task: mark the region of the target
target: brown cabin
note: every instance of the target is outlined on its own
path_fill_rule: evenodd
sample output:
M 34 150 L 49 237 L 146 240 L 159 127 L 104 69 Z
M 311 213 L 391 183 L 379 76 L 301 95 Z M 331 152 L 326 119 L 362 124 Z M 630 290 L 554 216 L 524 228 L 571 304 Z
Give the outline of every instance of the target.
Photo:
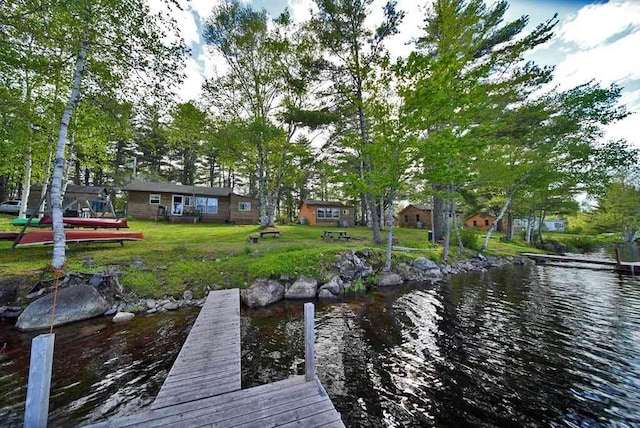
M 259 200 L 233 193 L 230 188 L 217 188 L 197 186 L 188 186 L 176 184 L 147 182 L 136 179 L 123 188 L 128 194 L 127 215 L 137 219 L 165 219 L 178 222 L 182 221 L 189 222 L 199 221 L 206 222 L 223 222 L 239 224 L 259 224 Z
M 108 189 L 104 186 L 90 186 L 67 184 L 64 191 L 62 207 L 64 211 L 64 216 L 80 216 L 84 212 L 89 212 L 94 215 L 114 215 L 113 208 L 111 203 Z M 30 190 L 28 204 L 29 209 L 35 209 L 39 204 L 42 194 L 42 185 L 31 185 Z M 50 207 L 50 185 L 47 191 L 45 203 L 46 207 Z
M 432 220 L 431 207 L 419 204 L 410 204 L 399 212 L 398 216 L 399 220 L 399 227 L 422 228 L 432 229 Z
M 355 211 L 353 206 L 347 205 L 340 202 L 331 201 L 307 200 L 299 203 L 299 219 L 301 224 L 305 224 L 317 226 L 345 226 L 353 227 L 355 224 Z
M 476 213 L 466 219 L 466 225 L 468 228 L 481 230 L 484 231 L 488 231 L 491 227 L 496 218 L 492 215 L 481 213 Z M 502 219 L 497 226 L 497 230 L 499 231 L 503 230 L 502 225 Z
M 496 218 L 488 214 L 476 213 L 466 219 L 466 225 L 468 228 L 481 230 L 488 231 Z

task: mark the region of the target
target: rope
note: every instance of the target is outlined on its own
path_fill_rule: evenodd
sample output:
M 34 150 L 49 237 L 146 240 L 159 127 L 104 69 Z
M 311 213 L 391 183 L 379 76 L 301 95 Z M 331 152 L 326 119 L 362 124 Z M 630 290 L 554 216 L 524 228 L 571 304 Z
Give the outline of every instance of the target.
M 60 269 L 53 267 L 52 268 L 55 277 L 54 284 L 54 292 L 53 303 L 50 321 L 50 334 L 52 334 L 54 325 L 55 315 L 56 310 L 57 296 L 59 285 L 59 281 L 61 273 L 65 266 L 63 265 Z

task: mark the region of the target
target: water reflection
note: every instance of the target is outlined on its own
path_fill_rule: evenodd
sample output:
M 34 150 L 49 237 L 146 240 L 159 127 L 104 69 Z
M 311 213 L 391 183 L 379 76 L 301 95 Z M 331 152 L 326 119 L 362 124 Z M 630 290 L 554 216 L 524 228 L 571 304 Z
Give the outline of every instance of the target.
M 611 272 L 548 266 L 512 267 L 459 276 L 438 287 L 406 287 L 400 290 L 375 292 L 350 301 L 330 305 L 316 304 L 316 349 L 318 374 L 347 426 L 377 427 L 432 426 L 559 426 L 640 425 L 640 282 L 636 279 L 620 277 Z M 196 311 L 155 317 L 140 317 L 125 327 L 98 321 L 60 328 L 57 336 L 51 419 L 52 426 L 105 419 L 110 416 L 134 413 L 152 401 L 196 316 Z M 302 303 L 284 303 L 266 309 L 242 311 L 242 384 L 244 388 L 304 373 Z M 0 324 L 1 341 L 8 341 L 7 350 L 0 359 L 0 425 L 20 425 L 31 335 L 18 334 Z

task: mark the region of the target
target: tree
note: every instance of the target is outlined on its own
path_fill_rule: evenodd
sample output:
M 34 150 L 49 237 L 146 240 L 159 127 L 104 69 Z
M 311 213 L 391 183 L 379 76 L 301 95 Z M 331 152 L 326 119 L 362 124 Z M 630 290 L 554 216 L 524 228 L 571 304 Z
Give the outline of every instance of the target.
M 181 42 L 170 44 L 164 42 L 163 32 L 172 27 L 170 22 L 163 21 L 160 15 L 152 17 L 145 2 L 138 0 L 112 1 L 88 0 L 80 2 L 52 2 L 44 0 L 34 3 L 24 1 L 15 6 L 24 9 L 37 25 L 24 31 L 17 43 L 32 39 L 43 51 L 60 52 L 62 58 L 72 58 L 71 63 L 62 63 L 58 69 L 62 73 L 69 72 L 69 78 L 60 80 L 68 85 L 65 92 L 60 85 L 60 95 L 67 99 L 59 120 L 51 189 L 52 212 L 54 234 L 53 265 L 54 269 L 61 269 L 65 261 L 65 236 L 62 221 L 62 188 L 65 165 L 65 152 L 72 115 L 82 95 L 100 92 L 123 96 L 127 93 L 126 82 L 132 82 L 139 87 L 148 82 L 141 81 L 136 76 L 147 78 L 154 85 L 159 81 L 172 81 L 179 68 L 175 65 L 185 51 Z
M 630 180 L 618 179 L 611 183 L 605 193 L 598 201 L 598 206 L 595 221 L 601 230 L 608 230 L 618 232 L 625 243 L 633 243 L 637 238 L 640 231 L 640 187 L 636 184 L 635 186 Z
M 185 185 L 191 185 L 195 184 L 197 177 L 197 163 L 203 149 L 204 142 L 210 130 L 210 124 L 205 112 L 200 109 L 193 102 L 179 103 L 172 113 L 172 119 L 168 126 L 167 135 L 170 149 L 178 161 L 182 168 L 180 179 L 181 183 Z
M 404 16 L 403 12 L 397 10 L 395 1 L 388 1 L 383 8 L 384 19 L 372 31 L 364 22 L 371 14 L 372 0 L 315 0 L 319 12 L 312 18 L 311 25 L 326 53 L 326 62 L 325 67 L 333 87 L 330 103 L 347 107 L 343 125 L 349 132 L 344 140 L 360 158 L 358 173 L 364 186 L 359 186 L 364 189 L 363 198 L 366 204 L 373 232 L 373 238 L 376 243 L 380 243 L 380 220 L 377 208 L 377 200 L 379 196 L 370 192 L 374 188 L 372 166 L 368 146 L 371 142 L 371 125 L 368 118 L 367 105 L 371 97 L 366 91 L 371 79 L 375 79 L 375 70 L 384 57 L 384 40 L 398 32 L 398 27 Z

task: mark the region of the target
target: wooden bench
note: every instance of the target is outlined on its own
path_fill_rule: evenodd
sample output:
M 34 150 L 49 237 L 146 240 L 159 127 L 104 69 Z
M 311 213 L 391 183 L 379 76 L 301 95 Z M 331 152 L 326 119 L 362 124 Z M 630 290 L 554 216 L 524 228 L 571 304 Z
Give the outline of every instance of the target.
M 271 235 L 275 238 L 279 238 L 280 234 L 280 231 L 276 230 L 271 230 L 267 231 L 260 231 L 259 233 L 261 238 L 262 238 L 267 235 Z
M 258 243 L 258 237 L 256 236 L 249 236 L 247 240 L 247 242 L 252 243 Z
M 343 239 L 347 240 L 351 239 L 350 235 L 345 231 L 323 231 L 323 233 L 321 236 L 322 240 L 327 239 L 331 240 L 336 239 Z

